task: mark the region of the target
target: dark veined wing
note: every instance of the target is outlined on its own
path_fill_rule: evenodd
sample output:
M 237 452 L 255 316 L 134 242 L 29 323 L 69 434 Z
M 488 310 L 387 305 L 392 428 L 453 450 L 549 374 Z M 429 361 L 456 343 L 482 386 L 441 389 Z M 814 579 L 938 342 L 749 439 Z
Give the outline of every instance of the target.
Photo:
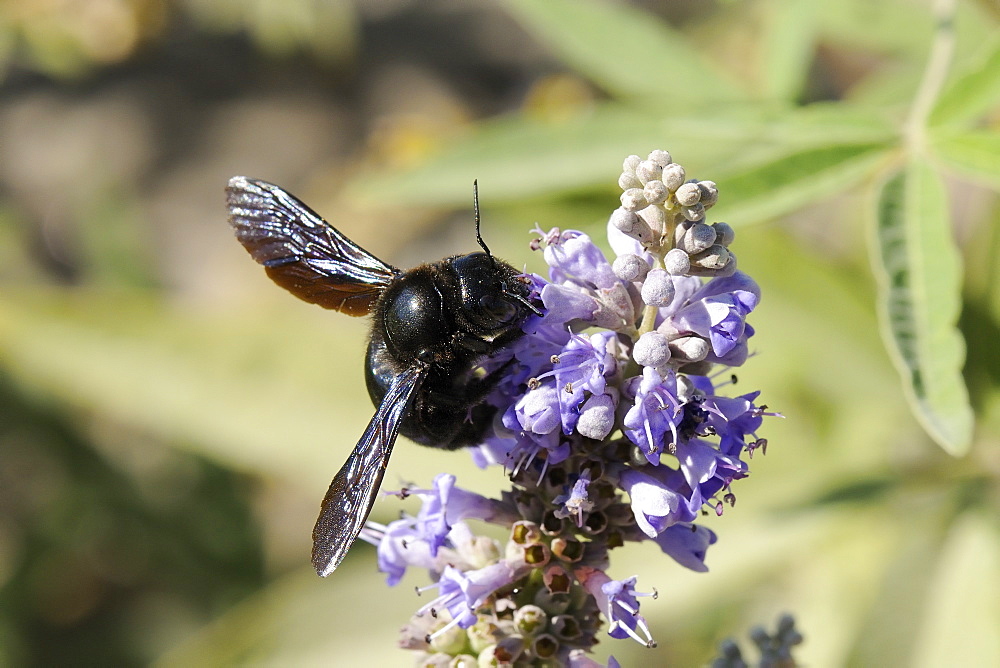
M 313 531 L 312 562 L 319 576 L 326 577 L 337 568 L 365 524 L 379 489 L 402 419 L 411 406 L 416 395 L 426 376 L 427 367 L 415 366 L 394 377 L 391 385 L 363 435 L 346 462 L 334 478 L 321 505 L 321 511 Z
M 230 180 L 226 189 L 230 223 L 238 239 L 257 262 L 264 266 L 269 277 L 276 283 L 305 301 L 355 316 L 366 315 L 371 311 L 378 296 L 399 271 L 375 257 L 347 238 L 294 196 L 273 184 L 237 175 Z

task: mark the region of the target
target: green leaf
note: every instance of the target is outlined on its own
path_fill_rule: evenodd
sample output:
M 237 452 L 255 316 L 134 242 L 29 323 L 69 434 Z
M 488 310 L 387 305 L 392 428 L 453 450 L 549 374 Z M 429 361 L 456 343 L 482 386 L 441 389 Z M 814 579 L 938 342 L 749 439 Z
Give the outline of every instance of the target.
M 712 68 L 687 40 L 657 17 L 624 4 L 581 0 L 506 0 L 505 4 L 514 16 L 546 46 L 568 65 L 614 95 L 641 98 L 645 101 L 689 108 L 745 97 L 741 91 Z
M 729 220 L 733 224 L 746 224 L 776 218 L 823 197 L 829 196 L 865 179 L 885 154 L 886 145 L 880 142 L 817 147 L 779 156 L 771 161 L 756 165 L 731 175 L 721 174 L 716 177 L 722 198 L 719 205 L 712 210 L 712 218 Z
M 880 320 L 884 338 L 900 374 L 914 413 L 929 434 L 950 454 L 958 457 L 968 451 L 972 437 L 973 416 L 962 374 L 966 345 L 956 326 L 961 304 L 961 271 L 959 254 L 951 234 L 945 191 L 940 178 L 925 161 L 914 159 L 889 179 L 882 187 L 877 207 L 873 243 L 873 264 L 880 286 Z
M 1000 134 L 994 131 L 971 131 L 966 133 L 943 135 L 935 138 L 933 145 L 934 153 L 951 167 L 972 179 L 994 189 L 1000 190 Z
M 710 161 L 731 151 L 721 140 L 707 146 L 702 143 L 720 131 L 723 122 L 701 118 L 665 120 L 648 114 L 607 105 L 572 119 L 555 124 L 520 115 L 483 123 L 466 139 L 449 147 L 413 171 L 392 174 L 392 188 L 386 188 L 384 176 L 363 175 L 347 186 L 347 196 L 373 203 L 405 203 L 409 205 L 467 205 L 472 178 L 478 178 L 482 196 L 492 201 L 520 198 L 594 185 L 614 189 L 623 159 L 631 152 L 645 155 L 652 149 L 666 147 L 677 155 L 697 155 Z
M 766 34 L 760 41 L 763 46 L 762 67 L 764 94 L 767 98 L 792 102 L 799 96 L 813 60 L 813 51 L 815 46 L 816 16 L 816 4 L 810 0 L 796 0 L 791 2 L 773 2 L 766 5 L 769 12 Z
M 622 161 L 630 152 L 644 155 L 658 147 L 667 150 L 693 174 L 705 174 L 704 178 L 714 178 L 722 164 L 735 171 L 791 153 L 803 146 L 884 142 L 895 135 L 883 119 L 864 111 L 855 112 L 831 105 L 814 105 L 802 110 L 769 112 L 753 106 L 731 107 L 707 117 L 703 115 L 666 117 L 607 103 L 568 121 L 550 123 L 519 114 L 479 124 L 472 134 L 411 171 L 361 175 L 346 187 L 347 195 L 367 205 L 405 204 L 409 206 L 467 206 L 471 179 L 478 177 L 483 196 L 494 202 L 594 187 L 614 190 Z M 384 186 L 391 177 L 392 188 Z
M 992 40 L 978 60 L 966 71 L 950 83 L 940 97 L 931 113 L 929 121 L 930 126 L 964 124 L 972 122 L 1000 103 L 1000 37 Z

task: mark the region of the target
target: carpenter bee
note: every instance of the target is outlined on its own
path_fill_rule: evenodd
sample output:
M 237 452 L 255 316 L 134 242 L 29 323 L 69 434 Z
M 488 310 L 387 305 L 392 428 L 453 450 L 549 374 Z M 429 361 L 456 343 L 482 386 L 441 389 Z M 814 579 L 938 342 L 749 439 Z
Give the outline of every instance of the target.
M 354 316 L 374 315 L 366 357 L 366 385 L 376 410 L 368 426 L 326 493 L 313 533 L 312 564 L 324 578 L 336 569 L 360 532 L 370 512 L 398 433 L 428 446 L 453 449 L 479 442 L 496 411 L 484 401 L 499 379 L 498 372 L 485 373 L 479 365 L 522 336 L 522 325 L 531 314 L 541 315 L 525 279 L 512 266 L 493 257 L 481 236 L 477 188 L 475 192 L 476 237 L 484 252 L 452 256 L 405 271 L 393 267 L 358 246 L 296 198 L 274 184 L 239 176 L 230 179 L 227 189 L 229 221 L 238 239 L 274 282 L 305 301 Z

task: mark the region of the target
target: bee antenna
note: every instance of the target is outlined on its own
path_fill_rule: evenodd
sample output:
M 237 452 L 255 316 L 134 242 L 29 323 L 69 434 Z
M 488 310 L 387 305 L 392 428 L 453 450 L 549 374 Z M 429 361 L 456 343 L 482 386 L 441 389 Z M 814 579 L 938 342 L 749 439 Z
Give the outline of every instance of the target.
M 478 178 L 474 182 L 474 207 L 475 217 L 476 235 L 478 243 L 490 258 L 492 263 L 493 259 L 491 252 L 481 236 L 480 229 L 481 218 L 480 214 L 478 192 Z

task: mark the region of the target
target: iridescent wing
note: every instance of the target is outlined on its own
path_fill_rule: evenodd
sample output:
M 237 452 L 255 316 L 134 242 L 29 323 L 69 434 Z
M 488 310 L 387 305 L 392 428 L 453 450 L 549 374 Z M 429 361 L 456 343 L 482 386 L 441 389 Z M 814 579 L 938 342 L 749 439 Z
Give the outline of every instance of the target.
M 237 175 L 230 180 L 226 189 L 230 223 L 238 239 L 274 282 L 305 301 L 355 316 L 365 315 L 371 312 L 377 297 L 400 271 L 375 257 L 347 238 L 294 196 L 273 184 Z
M 415 366 L 394 377 L 389 389 L 363 435 L 346 462 L 334 478 L 321 505 L 321 511 L 313 531 L 312 563 L 320 576 L 325 577 L 334 571 L 341 562 L 363 527 L 371 510 L 396 439 L 401 421 L 411 406 L 415 397 L 427 374 L 427 367 Z

